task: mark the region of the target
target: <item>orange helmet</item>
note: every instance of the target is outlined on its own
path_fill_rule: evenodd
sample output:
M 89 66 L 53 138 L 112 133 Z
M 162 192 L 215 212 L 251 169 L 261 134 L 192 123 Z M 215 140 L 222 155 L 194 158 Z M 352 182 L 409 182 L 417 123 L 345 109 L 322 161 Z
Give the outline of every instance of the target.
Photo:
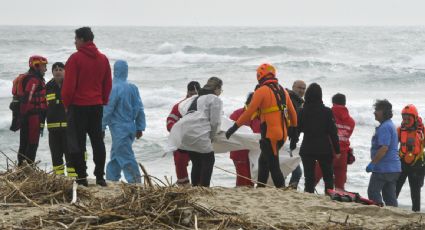
M 261 65 L 257 68 L 257 80 L 259 81 L 266 77 L 270 75 L 273 77 L 277 76 L 276 75 L 276 69 L 271 65 L 266 63 Z
M 406 114 L 411 115 L 412 115 L 416 120 L 419 115 L 418 116 L 418 111 L 416 107 L 412 104 L 409 104 L 404 107 L 402 111 L 402 115 Z
M 409 104 L 404 107 L 402 111 L 402 119 L 403 117 L 402 125 L 406 127 L 410 127 L 414 125 L 418 118 L 419 117 L 417 109 L 413 104 Z
M 46 64 L 48 63 L 47 58 L 46 58 L 42 56 L 36 55 L 34 55 L 29 58 L 29 67 L 32 68 L 30 67 L 37 69 L 38 67 L 38 65 L 42 64 Z

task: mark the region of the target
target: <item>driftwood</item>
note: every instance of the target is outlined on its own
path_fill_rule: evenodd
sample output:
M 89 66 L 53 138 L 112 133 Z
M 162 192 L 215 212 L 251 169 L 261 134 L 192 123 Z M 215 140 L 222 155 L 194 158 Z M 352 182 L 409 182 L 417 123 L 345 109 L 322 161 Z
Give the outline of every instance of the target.
M 29 205 L 41 208 L 41 204 L 50 204 L 62 202 L 70 202 L 72 197 L 72 190 L 73 180 L 65 177 L 47 173 L 33 164 L 25 164 L 21 167 L 16 166 L 8 171 L 4 172 L 0 174 L 0 199 L 4 203 L 28 203 Z M 91 194 L 86 190 L 78 191 L 80 199 L 90 198 Z
M 56 176 L 45 172 L 34 165 L 25 165 L 21 167 L 16 167 L 0 174 L 0 207 L 10 208 L 30 205 L 43 208 L 43 215 L 24 220 L 17 221 L 11 225 L 0 223 L 0 229 L 135 229 L 244 229 L 248 230 L 259 229 L 273 230 L 278 229 L 289 229 L 349 230 L 365 229 L 349 221 L 350 215 L 342 219 L 329 218 L 329 222 L 320 224 L 310 223 L 282 223 L 274 225 L 260 220 L 250 219 L 238 213 L 230 211 L 225 211 L 207 207 L 197 202 L 193 197 L 202 196 L 214 196 L 213 190 L 207 188 L 197 187 L 190 188 L 177 186 L 168 181 L 161 183 L 158 178 L 151 177 L 144 167 L 140 165 L 144 174 L 144 184 L 121 184 L 121 193 L 99 198 L 92 195 L 85 189 L 78 189 L 78 201 L 71 204 L 73 181 L 64 177 Z M 388 227 L 387 230 L 398 229 L 409 230 L 424 229 L 425 226 L 421 218 L 418 221 L 405 226 L 398 226 Z M 50 208 L 49 203 L 62 203 Z

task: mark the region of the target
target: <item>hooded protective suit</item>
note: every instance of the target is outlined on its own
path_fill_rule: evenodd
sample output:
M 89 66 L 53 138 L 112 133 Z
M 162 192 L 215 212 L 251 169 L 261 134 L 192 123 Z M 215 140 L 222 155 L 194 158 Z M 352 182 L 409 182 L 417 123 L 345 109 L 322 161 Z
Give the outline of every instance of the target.
M 141 176 L 132 147 L 135 137 L 137 131 L 144 131 L 146 126 L 144 110 L 143 104 L 141 100 L 137 86 L 127 82 L 128 72 L 128 66 L 126 61 L 118 60 L 114 65 L 114 74 L 112 90 L 109 100 L 109 104 L 104 107 L 102 129 L 104 130 L 109 126 L 112 138 L 111 161 L 107 164 L 106 173 L 106 180 L 118 181 L 120 179 L 122 170 L 128 183 L 139 183 L 141 180 Z

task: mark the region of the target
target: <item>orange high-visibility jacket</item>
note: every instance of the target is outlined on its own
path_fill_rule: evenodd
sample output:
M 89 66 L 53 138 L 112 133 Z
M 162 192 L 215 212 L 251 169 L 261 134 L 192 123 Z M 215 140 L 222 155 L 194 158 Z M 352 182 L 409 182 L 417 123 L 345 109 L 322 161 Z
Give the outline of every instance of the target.
M 246 110 L 240 117 L 236 122 L 239 127 L 249 122 L 254 114 L 259 111 L 260 118 L 262 125 L 266 124 L 266 135 L 261 138 L 269 138 L 272 142 L 274 153 L 277 154 L 276 145 L 277 141 L 286 141 L 287 137 L 287 126 L 286 122 L 282 118 L 282 111 L 268 112 L 260 112 L 277 106 L 276 96 L 272 90 L 267 85 L 263 85 L 255 91 L 251 102 Z M 286 119 L 289 119 L 290 123 L 290 126 L 295 127 L 297 126 L 297 114 L 289 95 L 285 89 L 283 89 L 285 94 L 286 106 L 288 113 Z

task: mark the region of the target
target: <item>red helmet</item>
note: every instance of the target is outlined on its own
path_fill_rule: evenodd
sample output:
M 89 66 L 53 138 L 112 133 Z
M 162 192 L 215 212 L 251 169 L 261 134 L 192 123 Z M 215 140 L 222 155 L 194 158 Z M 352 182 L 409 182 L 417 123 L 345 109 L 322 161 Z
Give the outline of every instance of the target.
M 32 68 L 30 67 L 37 69 L 38 67 L 38 65 L 42 64 L 46 64 L 48 63 L 47 58 L 46 58 L 42 56 L 36 55 L 34 55 L 29 58 L 29 67 Z
M 268 76 L 272 76 L 274 78 L 276 75 L 276 69 L 270 64 L 265 63 L 265 64 L 260 65 L 257 69 L 257 80 L 259 81 Z
M 417 109 L 413 104 L 409 104 L 404 107 L 402 111 L 402 119 L 403 117 L 402 125 L 406 127 L 410 127 L 414 125 L 418 118 L 419 117 Z
M 402 111 L 402 115 L 406 114 L 407 115 L 411 115 L 416 119 L 417 119 L 419 115 L 418 116 L 418 111 L 416 107 L 412 104 L 409 104 L 404 107 Z

